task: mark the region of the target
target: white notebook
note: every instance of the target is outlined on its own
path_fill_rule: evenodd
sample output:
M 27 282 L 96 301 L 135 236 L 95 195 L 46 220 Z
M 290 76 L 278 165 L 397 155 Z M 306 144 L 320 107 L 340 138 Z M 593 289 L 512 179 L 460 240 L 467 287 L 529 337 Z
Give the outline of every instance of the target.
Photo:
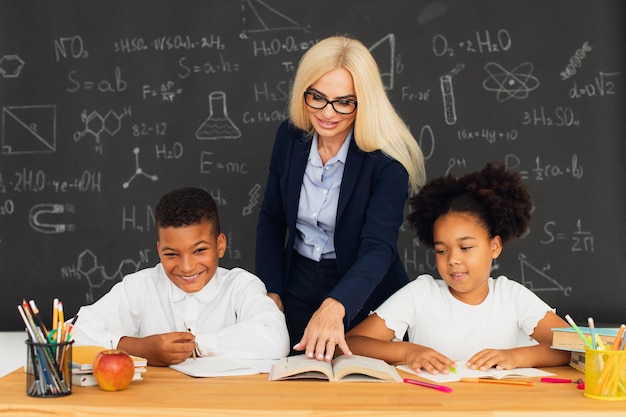
M 238 360 L 220 357 L 202 357 L 196 359 L 190 358 L 179 364 L 170 365 L 170 368 L 190 376 L 197 377 L 215 377 L 226 376 L 249 375 L 263 373 L 268 373 L 273 363 L 278 362 L 271 360 Z

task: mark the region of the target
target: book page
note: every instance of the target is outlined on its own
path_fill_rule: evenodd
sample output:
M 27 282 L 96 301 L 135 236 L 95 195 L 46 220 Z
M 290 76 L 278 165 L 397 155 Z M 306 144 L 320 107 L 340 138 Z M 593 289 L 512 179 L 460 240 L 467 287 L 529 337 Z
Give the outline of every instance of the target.
M 467 367 L 465 361 L 456 361 L 456 373 L 452 372 L 448 374 L 438 374 L 434 375 L 422 370 L 420 373 L 416 372 L 406 365 L 398 365 L 397 368 L 404 371 L 421 377 L 428 380 L 441 383 L 450 382 L 456 382 L 461 380 L 461 378 L 491 378 L 496 379 L 509 378 L 532 377 L 549 376 L 554 374 L 535 368 L 519 368 L 508 370 L 499 370 L 492 368 L 486 371 L 476 370 Z
M 326 362 L 308 358 L 303 353 L 302 355 L 290 356 L 282 359 L 273 365 L 269 375 L 269 380 L 294 379 L 322 379 L 333 380 L 333 374 L 332 365 Z
M 333 362 L 334 380 L 339 381 L 353 382 L 358 381 L 390 381 L 401 382 L 402 380 L 394 367 L 379 359 L 356 355 L 349 357 L 343 355 L 336 358 Z

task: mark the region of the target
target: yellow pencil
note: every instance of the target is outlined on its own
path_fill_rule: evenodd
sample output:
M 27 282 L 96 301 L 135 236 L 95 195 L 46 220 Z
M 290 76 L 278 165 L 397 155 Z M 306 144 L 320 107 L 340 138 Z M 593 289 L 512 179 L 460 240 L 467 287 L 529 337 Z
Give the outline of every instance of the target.
M 58 323 L 58 300 L 56 297 L 53 301 L 53 312 L 52 327 L 53 329 L 57 329 Z

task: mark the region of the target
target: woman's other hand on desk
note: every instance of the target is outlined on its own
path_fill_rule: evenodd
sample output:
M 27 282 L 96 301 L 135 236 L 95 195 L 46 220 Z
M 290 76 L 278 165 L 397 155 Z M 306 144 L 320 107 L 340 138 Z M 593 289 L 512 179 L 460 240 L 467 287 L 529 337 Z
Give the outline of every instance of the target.
M 133 355 L 143 357 L 147 359 L 150 366 L 167 366 L 182 362 L 191 357 L 196 346 L 194 335 L 188 332 L 173 332 L 153 335 L 141 338 L 133 337 L 125 337 L 121 338 L 117 347 Z
M 294 346 L 294 350 L 304 350 L 308 357 L 329 362 L 333 359 L 337 347 L 347 356 L 351 356 L 352 354 L 345 340 L 343 320 L 345 313 L 345 308 L 340 302 L 331 298 L 326 298 L 319 308 L 313 315 L 310 320 L 299 343 Z

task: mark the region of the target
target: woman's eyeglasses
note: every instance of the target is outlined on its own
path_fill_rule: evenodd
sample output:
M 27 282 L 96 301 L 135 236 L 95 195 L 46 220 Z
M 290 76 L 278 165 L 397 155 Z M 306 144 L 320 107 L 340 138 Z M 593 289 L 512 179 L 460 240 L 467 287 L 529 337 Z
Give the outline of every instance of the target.
M 329 104 L 330 104 L 336 113 L 343 114 L 351 114 L 356 110 L 357 106 L 357 101 L 355 100 L 347 99 L 329 100 L 317 93 L 310 91 L 304 91 L 304 98 L 306 105 L 314 109 L 320 110 L 324 108 Z

